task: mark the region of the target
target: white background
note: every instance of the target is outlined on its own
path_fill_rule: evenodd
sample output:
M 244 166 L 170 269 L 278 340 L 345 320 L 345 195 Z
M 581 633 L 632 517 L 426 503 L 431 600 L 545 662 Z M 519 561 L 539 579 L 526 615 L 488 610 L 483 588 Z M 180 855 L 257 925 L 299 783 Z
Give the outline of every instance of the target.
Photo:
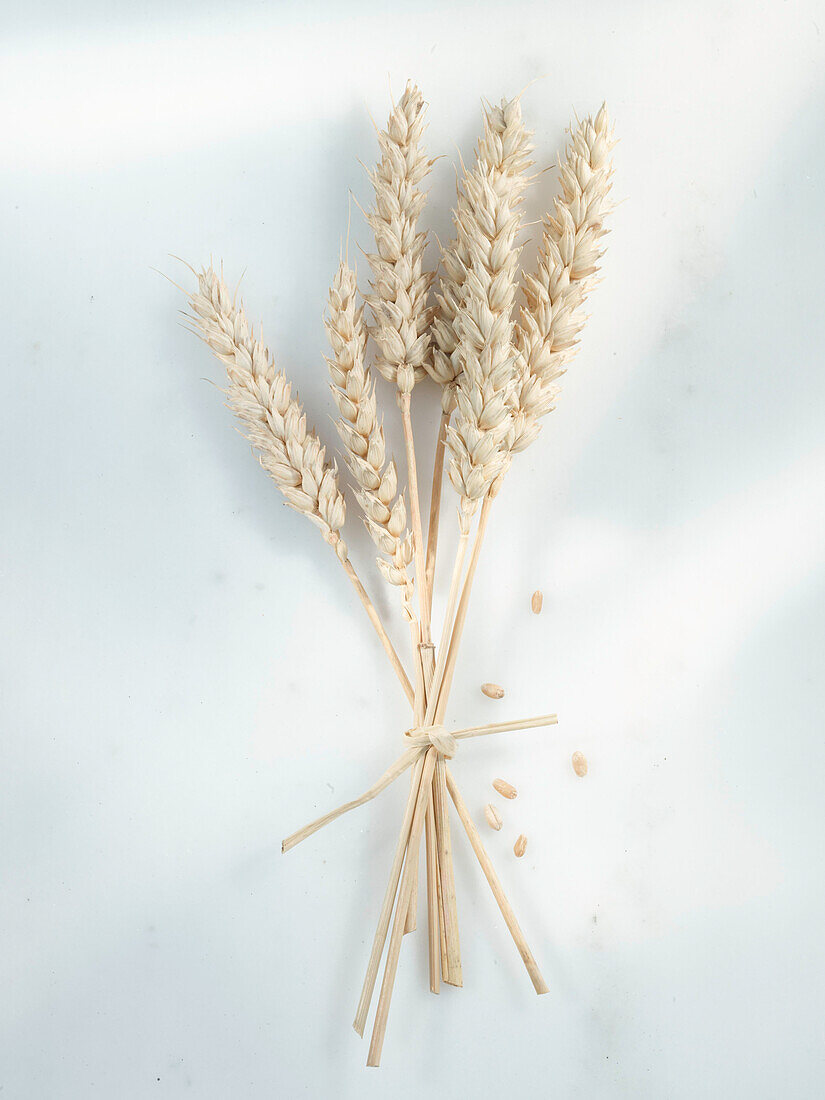
M 825 1091 L 823 1056 L 823 483 L 824 7 L 815 3 L 357 4 L 6 3 L 0 61 L 0 223 L 3 324 L 0 952 L 0 1088 L 4 1097 L 606 1097 L 812 1097 Z M 349 194 L 370 201 L 362 167 L 377 156 L 372 127 L 412 75 L 430 101 L 429 149 L 440 154 L 424 221 L 446 239 L 457 152 L 471 157 L 481 101 L 529 88 L 523 100 L 542 169 L 553 163 L 571 116 L 609 104 L 620 138 L 609 251 L 580 354 L 538 443 L 514 466 L 492 518 L 448 719 L 454 726 L 558 710 L 558 728 L 470 742 L 454 769 L 477 818 L 499 774 L 521 788 L 500 835 L 484 834 L 551 990 L 537 1000 L 461 831 L 454 825 L 465 989 L 427 992 L 425 933 L 405 939 L 381 1071 L 365 1070 L 366 1046 L 350 1028 L 405 795 L 405 781 L 282 858 L 281 837 L 369 784 L 395 755 L 409 713 L 350 587 L 314 528 L 284 507 L 222 408 L 219 365 L 177 322 L 184 297 L 152 268 L 190 287 L 193 278 L 168 252 L 198 263 L 219 256 L 244 295 L 323 436 L 333 446 L 320 314 L 347 227 Z M 352 505 L 347 540 L 400 646 L 407 641 L 392 593 L 382 587 Z M 416 391 L 415 418 L 427 483 L 438 397 L 429 384 Z M 552 171 L 533 187 L 527 217 L 538 219 L 556 187 Z M 448 494 L 438 599 L 455 539 Z M 391 446 L 401 451 L 392 394 L 381 384 Z M 516 862 L 510 848 L 519 830 L 531 838 L 526 858 Z M 479 694 L 487 678 L 507 687 L 500 704 Z M 366 245 L 366 226 L 353 203 L 351 237 Z M 569 766 L 575 748 L 591 761 L 584 781 Z M 546 593 L 542 617 L 528 611 L 534 588 Z

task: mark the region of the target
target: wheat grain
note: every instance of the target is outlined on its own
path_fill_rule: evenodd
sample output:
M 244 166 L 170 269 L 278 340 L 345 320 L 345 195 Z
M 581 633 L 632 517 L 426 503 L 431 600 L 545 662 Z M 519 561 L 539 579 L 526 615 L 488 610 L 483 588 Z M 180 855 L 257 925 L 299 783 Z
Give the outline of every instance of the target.
M 497 792 L 504 797 L 510 799 L 515 799 L 517 796 L 517 790 L 508 782 L 502 779 L 497 779 L 493 781 L 492 785 Z
M 610 153 L 614 143 L 606 107 L 602 106 L 594 119 L 588 117 L 578 125 L 565 152 L 560 172 L 562 190 L 555 203 L 555 215 L 547 218 L 535 271 L 522 280 L 527 306 L 522 310 L 515 337 L 518 350 L 520 380 L 512 448 L 515 453 L 526 448 L 536 437 L 540 429 L 539 419 L 552 410 L 559 391 L 557 380 L 577 350 L 579 334 L 585 320 L 582 307 L 603 254 L 598 242 L 605 233 L 604 220 L 609 210 L 608 197 L 613 169 Z
M 495 699 L 497 700 L 503 698 L 505 693 L 504 688 L 492 682 L 486 682 L 481 685 L 481 690 L 484 695 L 491 699 Z
M 356 496 L 363 511 L 365 524 L 373 541 L 385 557 L 376 558 L 380 571 L 390 583 L 401 588 L 405 616 L 412 618 L 413 581 L 409 571 L 413 553 L 412 538 L 408 530 L 404 497 L 397 489 L 397 470 L 393 460 L 387 462 L 384 434 L 378 416 L 374 388 L 365 364 L 366 329 L 362 307 L 358 305 L 356 273 L 342 260 L 329 293 L 329 304 L 325 324 L 333 355 L 327 358 L 332 385 L 331 390 L 340 414 L 336 426 L 344 447 L 343 457 L 357 485 Z
M 339 533 L 345 518 L 345 500 L 339 489 L 336 463 L 327 463 L 323 445 L 307 424 L 303 409 L 284 374 L 275 369 L 270 353 L 248 323 L 243 306 L 230 293 L 221 276 L 211 266 L 198 272 L 198 292 L 190 295 L 190 306 L 204 339 L 226 367 L 228 382 L 228 404 L 242 424 L 243 432 L 257 453 L 260 463 L 276 483 L 290 507 L 303 514 L 319 527 L 342 561 L 347 560 L 347 548 Z
M 516 239 L 520 224 L 520 207 L 527 181 L 530 135 L 523 123 L 518 99 L 485 111 L 485 130 L 473 169 L 464 173 L 461 202 L 454 215 L 461 261 L 466 270 L 453 326 L 458 345 L 455 352 L 460 368 L 457 378 L 455 423 L 448 431 L 451 482 L 461 498 L 461 530 L 466 530 L 479 502 L 504 470 L 510 447 L 504 444 L 512 427 L 512 391 L 516 381 L 511 315 L 515 297 L 518 254 Z
M 387 128 L 378 135 L 382 156 L 377 166 L 370 174 L 376 198 L 367 219 L 375 235 L 376 252 L 368 255 L 372 276 L 372 293 L 364 296 L 373 313 L 374 324 L 369 329 L 378 349 L 375 364 L 382 376 L 397 385 L 399 394 L 410 394 L 415 383 L 425 377 L 424 365 L 429 353 L 431 311 L 427 306 L 427 297 L 435 273 L 423 271 L 423 255 L 426 245 L 426 233 L 418 231 L 417 222 L 427 196 L 418 187 L 434 164 L 421 149 L 425 107 L 421 91 L 409 81 L 405 91 L 389 116 Z

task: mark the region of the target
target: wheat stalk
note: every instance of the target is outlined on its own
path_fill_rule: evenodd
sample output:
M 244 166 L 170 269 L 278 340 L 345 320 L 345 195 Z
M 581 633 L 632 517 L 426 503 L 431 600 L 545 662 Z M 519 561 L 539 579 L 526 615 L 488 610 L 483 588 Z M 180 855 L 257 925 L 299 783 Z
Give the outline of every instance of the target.
M 333 355 L 327 359 L 332 384 L 331 390 L 340 414 L 336 426 L 344 447 L 343 457 L 357 485 L 356 496 L 363 511 L 365 524 L 373 541 L 385 557 L 376 558 L 379 568 L 388 582 L 401 588 L 405 617 L 413 619 L 413 580 L 409 571 L 413 555 L 412 537 L 407 528 L 406 512 L 403 494 L 398 492 L 396 467 L 393 460 L 387 462 L 384 434 L 378 416 L 374 388 L 365 363 L 366 330 L 362 307 L 358 305 L 356 273 L 342 260 L 329 293 L 328 313 L 325 323 Z
M 450 477 L 461 498 L 460 535 L 450 590 L 456 593 L 472 515 L 502 471 L 504 459 L 500 454 L 511 417 L 508 401 L 514 375 L 511 341 L 511 321 L 518 253 L 515 244 L 530 148 L 529 135 L 522 123 L 520 103 L 516 100 L 485 110 L 485 130 L 478 146 L 475 167 L 465 173 L 454 217 L 457 233 L 456 265 L 464 270 L 453 326 L 456 339 L 455 360 L 460 368 L 442 394 L 442 428 L 439 432 L 440 448 L 446 443 L 451 452 Z M 446 774 L 441 762 L 435 769 L 434 804 L 443 901 L 443 925 L 446 935 L 447 982 L 460 985 L 462 980 L 447 812 Z M 432 714 L 444 714 L 463 622 L 458 620 L 466 601 L 460 602 L 449 650 L 443 645 L 429 687 L 425 721 L 432 721 Z M 457 403 L 456 427 L 449 426 L 453 387 Z M 481 527 L 469 569 L 474 572 L 483 533 Z M 432 538 L 431 572 L 434 568 L 435 544 Z M 435 469 L 441 465 L 437 447 Z M 431 531 L 438 531 L 431 514 Z M 452 599 L 446 623 L 450 624 Z
M 425 366 L 433 379 L 442 386 L 442 412 L 435 453 L 426 567 L 429 591 L 431 595 L 437 549 L 443 463 L 451 415 L 456 403 L 456 389 L 463 367 L 461 341 L 456 326 L 456 319 L 461 309 L 467 272 L 472 266 L 472 253 L 465 234 L 459 234 L 442 253 L 443 274 L 434 312 L 432 356 Z M 508 178 L 515 193 L 526 183 L 524 175 L 529 166 L 530 136 L 521 123 L 520 101 L 519 96 L 485 112 L 485 131 L 477 146 L 477 166 L 494 179 L 500 176 Z M 475 216 L 470 196 L 457 184 L 456 224 L 471 223 Z M 464 508 L 461 514 L 462 533 L 466 535 L 469 530 L 469 519 Z
M 288 505 L 315 523 L 338 556 L 367 611 L 409 699 L 413 697 L 412 688 L 398 656 L 375 609 L 348 558 L 347 547 L 340 534 L 346 515 L 345 501 L 338 485 L 337 466 L 326 461 L 325 450 L 316 434 L 307 426 L 306 416 L 284 373 L 275 369 L 269 350 L 254 334 L 243 307 L 229 291 L 221 276 L 211 266 L 197 271 L 198 291 L 189 295 L 192 317 L 201 335 L 227 370 L 228 404 L 241 423 L 244 434 L 257 453 L 260 462 L 284 496 Z
M 374 390 L 365 365 L 366 329 L 362 309 L 357 302 L 357 281 L 355 272 L 342 260 L 330 291 L 326 327 L 334 357 L 328 359 L 333 395 L 341 415 L 336 423 L 344 448 L 344 458 L 359 488 L 356 492 L 370 536 L 385 556 L 376 559 L 379 568 L 389 583 L 401 587 L 403 612 L 410 625 L 415 676 L 414 721 L 418 726 L 422 723 L 426 688 L 420 643 L 423 639 L 413 608 L 413 581 L 409 571 L 414 551 L 412 536 L 406 530 L 406 513 L 403 495 L 397 493 L 397 474 L 394 462 L 387 463 L 383 430 L 378 420 Z M 414 888 L 407 927 L 413 931 L 416 917 Z M 411 477 L 411 493 L 418 495 L 415 480 Z M 402 399 L 409 402 L 409 394 Z
M 595 115 L 580 122 L 573 133 L 561 164 L 561 193 L 555 200 L 555 215 L 547 217 L 535 271 L 522 280 L 526 301 L 516 331 L 516 344 L 520 354 L 520 380 L 512 449 L 515 453 L 528 447 L 540 430 L 539 419 L 553 408 L 559 388 L 556 382 L 577 350 L 579 334 L 585 321 L 582 307 L 596 275 L 602 252 L 598 242 L 605 233 L 604 220 L 610 209 L 608 199 L 613 169 L 610 153 L 614 142 L 605 105 Z
M 376 367 L 383 376 L 396 385 L 407 458 L 410 509 L 421 627 L 411 629 L 416 675 L 415 721 L 422 722 L 434 665 L 430 631 L 432 568 L 428 572 L 421 516 L 417 468 L 410 403 L 411 392 L 416 382 L 425 376 L 425 366 L 429 358 L 431 312 L 426 299 L 435 274 L 422 270 L 427 234 L 418 230 L 418 219 L 426 198 L 419 186 L 433 164 L 422 150 L 425 105 L 420 90 L 409 81 L 402 96 L 391 113 L 385 130 L 378 134 L 382 157 L 371 177 L 376 198 L 367 219 L 375 234 L 376 252 L 368 255 L 372 273 L 371 294 L 366 296 L 375 322 L 370 331 L 378 348 Z M 415 901 L 417 894 L 417 873 L 414 869 L 410 897 L 410 911 L 405 925 L 407 932 L 415 928 Z M 448 901 L 453 898 L 451 857 L 448 850 L 439 870 L 448 883 Z M 431 904 L 429 932 L 432 952 L 436 933 L 432 920 L 433 908 Z M 451 960 L 457 956 L 457 938 L 449 935 Z M 443 854 L 443 831 L 435 821 L 439 852 Z M 424 812 L 430 816 L 428 803 Z
M 397 494 L 397 472 L 393 461 L 387 463 L 383 430 L 378 420 L 374 390 L 365 365 L 366 330 L 362 308 L 357 304 L 357 280 L 355 272 L 342 259 L 329 294 L 328 314 L 325 323 L 334 357 L 327 359 L 332 383 L 332 393 L 340 413 L 336 425 L 344 447 L 344 459 L 358 487 L 356 495 L 363 511 L 365 524 L 372 539 L 386 557 L 377 557 L 377 565 L 388 582 L 401 588 L 404 615 L 410 625 L 415 671 L 414 721 L 419 725 L 423 717 L 424 672 L 418 647 L 420 636 L 413 606 L 413 581 L 409 571 L 413 555 L 412 537 L 406 530 L 406 513 L 403 494 Z M 410 931 L 415 927 L 414 892 L 409 917 Z
M 409 498 L 421 622 L 421 641 L 429 646 L 430 636 L 424 543 L 420 511 L 417 470 L 410 409 L 410 395 L 416 382 L 426 376 L 424 365 L 429 355 L 431 311 L 426 302 L 434 274 L 423 270 L 423 256 L 426 245 L 426 233 L 418 230 L 418 219 L 427 197 L 419 186 L 433 164 L 422 148 L 425 106 L 421 91 L 410 81 L 391 112 L 385 129 L 377 134 L 382 158 L 369 176 L 374 188 L 374 203 L 366 218 L 375 235 L 376 251 L 367 255 L 372 274 L 371 292 L 365 296 L 375 320 L 369 331 L 379 349 L 374 363 L 381 374 L 396 385 L 403 426 L 408 469 Z

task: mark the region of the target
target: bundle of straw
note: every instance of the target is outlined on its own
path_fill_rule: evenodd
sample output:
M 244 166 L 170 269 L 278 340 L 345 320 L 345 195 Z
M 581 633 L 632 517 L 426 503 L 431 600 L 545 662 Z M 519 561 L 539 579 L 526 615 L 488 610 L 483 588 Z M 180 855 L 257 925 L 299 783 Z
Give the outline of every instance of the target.
M 351 561 L 341 534 L 347 512 L 336 466 L 329 461 L 287 379 L 248 322 L 243 307 L 212 265 L 195 272 L 198 287 L 189 294 L 191 324 L 226 367 L 228 402 L 260 460 L 292 508 L 307 516 L 321 531 L 356 590 L 413 710 L 399 757 L 367 791 L 287 837 L 281 847 L 287 851 L 342 814 L 371 800 L 404 772 L 411 772 L 410 788 L 354 1022 L 355 1031 L 363 1035 L 386 947 L 386 957 L 366 1064 L 379 1066 L 404 933 L 416 927 L 420 841 L 425 840 L 430 989 L 437 994 L 441 980 L 460 987 L 462 976 L 448 805 L 451 801 L 538 994 L 548 990 L 448 765 L 463 740 L 471 737 L 554 725 L 555 714 L 448 731 L 444 721 L 473 583 L 492 503 L 515 456 L 537 437 L 541 418 L 554 407 L 559 379 L 575 351 L 583 322 L 582 307 L 598 272 L 612 170 L 612 138 L 606 108 L 576 124 L 560 164 L 561 189 L 546 220 L 534 271 L 519 277 L 522 202 L 529 183 L 531 137 L 522 120 L 520 97 L 487 108 L 474 162 L 462 170 L 454 213 L 455 239 L 442 251 L 440 288 L 432 307 L 427 300 L 436 272 L 425 268 L 426 233 L 418 228 L 426 197 L 419 187 L 434 163 L 422 149 L 425 106 L 420 90 L 410 82 L 379 135 L 381 160 L 370 176 L 376 198 L 366 218 L 375 235 L 370 291 L 360 300 L 355 271 L 343 259 L 330 289 L 326 325 L 332 354 L 327 357 L 343 457 L 365 525 L 380 554 L 376 561 L 385 580 L 399 590 L 402 613 L 410 628 L 412 677 L 407 671 Z M 412 389 L 429 375 L 442 389 L 442 413 L 437 437 L 427 539 L 423 531 L 411 413 Z M 442 635 L 436 648 L 430 629 L 443 474 L 449 456 L 449 479 L 458 496 L 459 541 L 447 594 Z M 388 459 L 369 361 L 371 342 L 375 369 L 394 385 L 403 428 L 408 476 L 405 496 L 394 460 Z M 515 315 L 519 290 L 524 302 Z

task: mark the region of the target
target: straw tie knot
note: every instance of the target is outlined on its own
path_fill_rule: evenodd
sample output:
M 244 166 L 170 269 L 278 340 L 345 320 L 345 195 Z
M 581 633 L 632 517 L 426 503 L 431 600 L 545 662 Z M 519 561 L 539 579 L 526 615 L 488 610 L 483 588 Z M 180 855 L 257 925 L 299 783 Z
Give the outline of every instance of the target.
M 405 732 L 405 739 L 422 748 L 435 747 L 438 752 L 447 758 L 453 758 L 457 750 L 457 739 L 441 725 L 432 726 L 416 727 Z

